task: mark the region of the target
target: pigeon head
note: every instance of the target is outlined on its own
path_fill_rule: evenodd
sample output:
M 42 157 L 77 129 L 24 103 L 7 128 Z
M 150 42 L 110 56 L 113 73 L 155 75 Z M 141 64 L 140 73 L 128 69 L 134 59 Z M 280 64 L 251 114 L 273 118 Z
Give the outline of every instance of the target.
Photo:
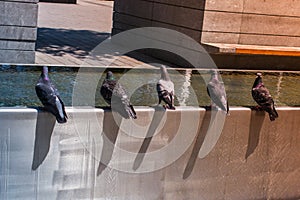
M 261 86 L 264 85 L 262 79 L 262 74 L 260 73 L 255 74 L 257 75 L 257 76 L 253 85 L 253 88 L 256 88 Z
M 166 66 L 162 65 L 160 66 L 161 74 L 161 79 L 166 81 L 170 81 L 170 78 L 166 68 Z
M 106 79 L 110 80 L 114 80 L 115 79 L 112 72 L 110 71 L 108 71 L 106 75 Z
M 215 69 L 211 69 L 213 70 L 210 70 L 212 80 L 214 77 L 214 79 L 218 79 L 218 71 Z
M 47 66 L 43 66 L 42 73 L 41 72 L 41 77 L 45 80 L 49 80 L 48 73 L 48 67 Z
M 256 73 L 257 77 L 261 77 L 262 75 L 262 73 Z

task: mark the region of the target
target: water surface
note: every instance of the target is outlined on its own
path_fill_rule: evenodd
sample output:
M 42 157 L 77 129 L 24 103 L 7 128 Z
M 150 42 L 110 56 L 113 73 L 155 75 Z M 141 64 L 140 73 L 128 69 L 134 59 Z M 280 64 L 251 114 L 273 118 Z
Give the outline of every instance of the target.
M 35 92 L 35 85 L 40 75 L 41 67 L 1 65 L 0 70 L 0 107 L 13 107 L 17 106 L 26 107 L 42 106 Z M 116 79 L 120 79 L 129 92 L 131 96 L 131 101 L 133 105 L 150 106 L 157 104 L 158 101 L 155 84 L 160 77 L 159 69 L 126 69 L 114 68 L 109 70 L 114 72 Z M 210 101 L 206 91 L 206 85 L 204 79 L 209 79 L 210 75 L 208 70 L 201 70 L 201 75 L 197 70 L 183 69 L 177 70 L 171 69 L 169 71 L 171 78 L 175 85 L 176 101 L 176 105 L 182 105 L 205 106 L 210 105 Z M 263 80 L 272 95 L 277 106 L 300 106 L 300 72 L 263 72 Z M 252 106 L 256 105 L 251 96 L 251 88 L 256 76 L 254 71 L 245 72 L 239 71 L 221 71 L 221 77 L 224 82 L 230 106 Z M 79 68 L 61 67 L 49 67 L 49 74 L 50 78 L 56 86 L 66 106 L 72 106 L 72 101 L 73 87 L 76 82 L 76 78 Z M 100 75 L 108 69 L 102 68 L 92 68 L 84 72 L 87 77 L 90 75 L 99 79 L 95 93 L 92 97 L 95 101 L 95 106 L 99 107 L 108 106 L 100 96 L 99 88 L 105 77 Z M 89 93 L 82 90 L 82 97 L 86 97 Z M 130 90 L 138 85 L 131 94 Z M 95 84 L 95 80 L 90 83 Z

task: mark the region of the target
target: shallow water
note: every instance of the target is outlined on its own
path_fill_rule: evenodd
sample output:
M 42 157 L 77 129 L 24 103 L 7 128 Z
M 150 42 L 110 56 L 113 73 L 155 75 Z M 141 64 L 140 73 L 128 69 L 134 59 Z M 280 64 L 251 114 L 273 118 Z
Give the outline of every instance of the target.
M 23 106 L 27 107 L 42 106 L 35 92 L 35 85 L 40 75 L 41 67 L 16 66 L 2 65 L 0 68 L 0 107 L 8 107 Z M 50 78 L 57 88 L 66 106 L 72 106 L 73 85 L 80 84 L 76 78 L 77 74 L 87 77 L 91 76 L 91 79 L 87 78 L 84 82 L 98 87 L 92 95 L 88 90 L 81 91 L 83 99 L 89 95 L 95 102 L 95 107 L 108 106 L 100 96 L 99 88 L 104 78 L 102 75 L 105 70 L 104 68 L 91 68 L 83 72 L 78 73 L 78 68 L 50 67 L 49 72 Z M 121 79 L 122 84 L 127 88 L 133 105 L 138 105 L 149 106 L 157 104 L 158 101 L 155 84 L 160 77 L 159 69 L 120 69 L 114 68 L 113 71 L 117 79 Z M 210 78 L 209 70 L 201 70 L 201 75 L 195 70 L 170 70 L 169 71 L 171 78 L 175 85 L 176 105 L 184 105 L 205 106 L 210 105 L 210 101 L 206 91 L 206 85 L 204 81 Z M 270 91 L 277 106 L 300 106 L 300 72 L 265 72 L 263 78 L 264 83 Z M 230 106 L 252 106 L 256 105 L 251 96 L 251 91 L 252 85 L 256 76 L 254 71 L 249 72 L 233 71 L 221 71 L 221 77 L 224 82 Z

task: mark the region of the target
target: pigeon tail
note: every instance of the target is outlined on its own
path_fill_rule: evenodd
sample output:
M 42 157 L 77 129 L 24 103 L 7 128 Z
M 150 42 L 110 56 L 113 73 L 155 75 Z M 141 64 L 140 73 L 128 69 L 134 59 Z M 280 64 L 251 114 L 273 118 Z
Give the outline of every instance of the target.
M 129 107 L 128 112 L 131 118 L 136 119 L 137 118 L 136 113 L 132 105 L 129 105 Z
M 272 109 L 271 109 L 267 111 L 269 115 L 270 120 L 273 121 L 277 118 L 278 118 L 279 115 L 278 114 L 275 108 L 274 108 Z

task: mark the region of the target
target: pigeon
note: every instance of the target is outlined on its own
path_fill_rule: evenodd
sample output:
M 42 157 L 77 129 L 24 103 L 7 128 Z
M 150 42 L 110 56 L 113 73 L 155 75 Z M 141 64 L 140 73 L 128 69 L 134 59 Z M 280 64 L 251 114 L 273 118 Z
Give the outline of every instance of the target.
M 158 82 L 157 85 L 157 91 L 159 100 L 158 104 L 160 104 L 162 100 L 167 104 L 163 106 L 166 109 L 170 109 L 175 110 L 174 101 L 174 94 L 175 96 L 174 88 L 174 84 L 171 80 L 166 68 L 163 64 L 160 68 L 161 72 L 161 77 Z
M 38 81 L 35 87 L 36 93 L 38 97 L 42 103 L 46 111 L 47 111 L 51 113 L 55 116 L 58 123 L 66 123 L 68 118 L 66 113 L 64 104 L 59 95 L 58 91 L 52 83 L 48 75 L 48 67 L 44 65 L 42 72 Z
M 135 119 L 137 118 L 136 113 L 132 105 L 131 104 L 126 91 L 122 85 L 116 81 L 111 71 L 108 71 L 100 89 L 101 94 L 104 99 L 110 106 L 113 105 L 113 109 L 119 113 L 122 116 L 127 119 L 131 118 Z
M 207 86 L 207 92 L 213 103 L 222 110 L 226 112 L 228 115 L 229 111 L 229 107 L 228 102 L 226 96 L 226 92 L 223 83 L 219 81 L 218 77 L 218 73 L 216 70 L 212 70 L 211 74 L 211 78 Z
M 278 118 L 278 114 L 275 108 L 273 99 L 268 90 L 264 85 L 263 81 L 262 80 L 262 75 L 261 73 L 257 73 L 257 76 L 254 82 L 252 89 L 252 96 L 253 98 L 258 104 L 261 108 L 263 110 L 267 112 L 268 112 L 270 120 L 273 121 L 277 118 Z

